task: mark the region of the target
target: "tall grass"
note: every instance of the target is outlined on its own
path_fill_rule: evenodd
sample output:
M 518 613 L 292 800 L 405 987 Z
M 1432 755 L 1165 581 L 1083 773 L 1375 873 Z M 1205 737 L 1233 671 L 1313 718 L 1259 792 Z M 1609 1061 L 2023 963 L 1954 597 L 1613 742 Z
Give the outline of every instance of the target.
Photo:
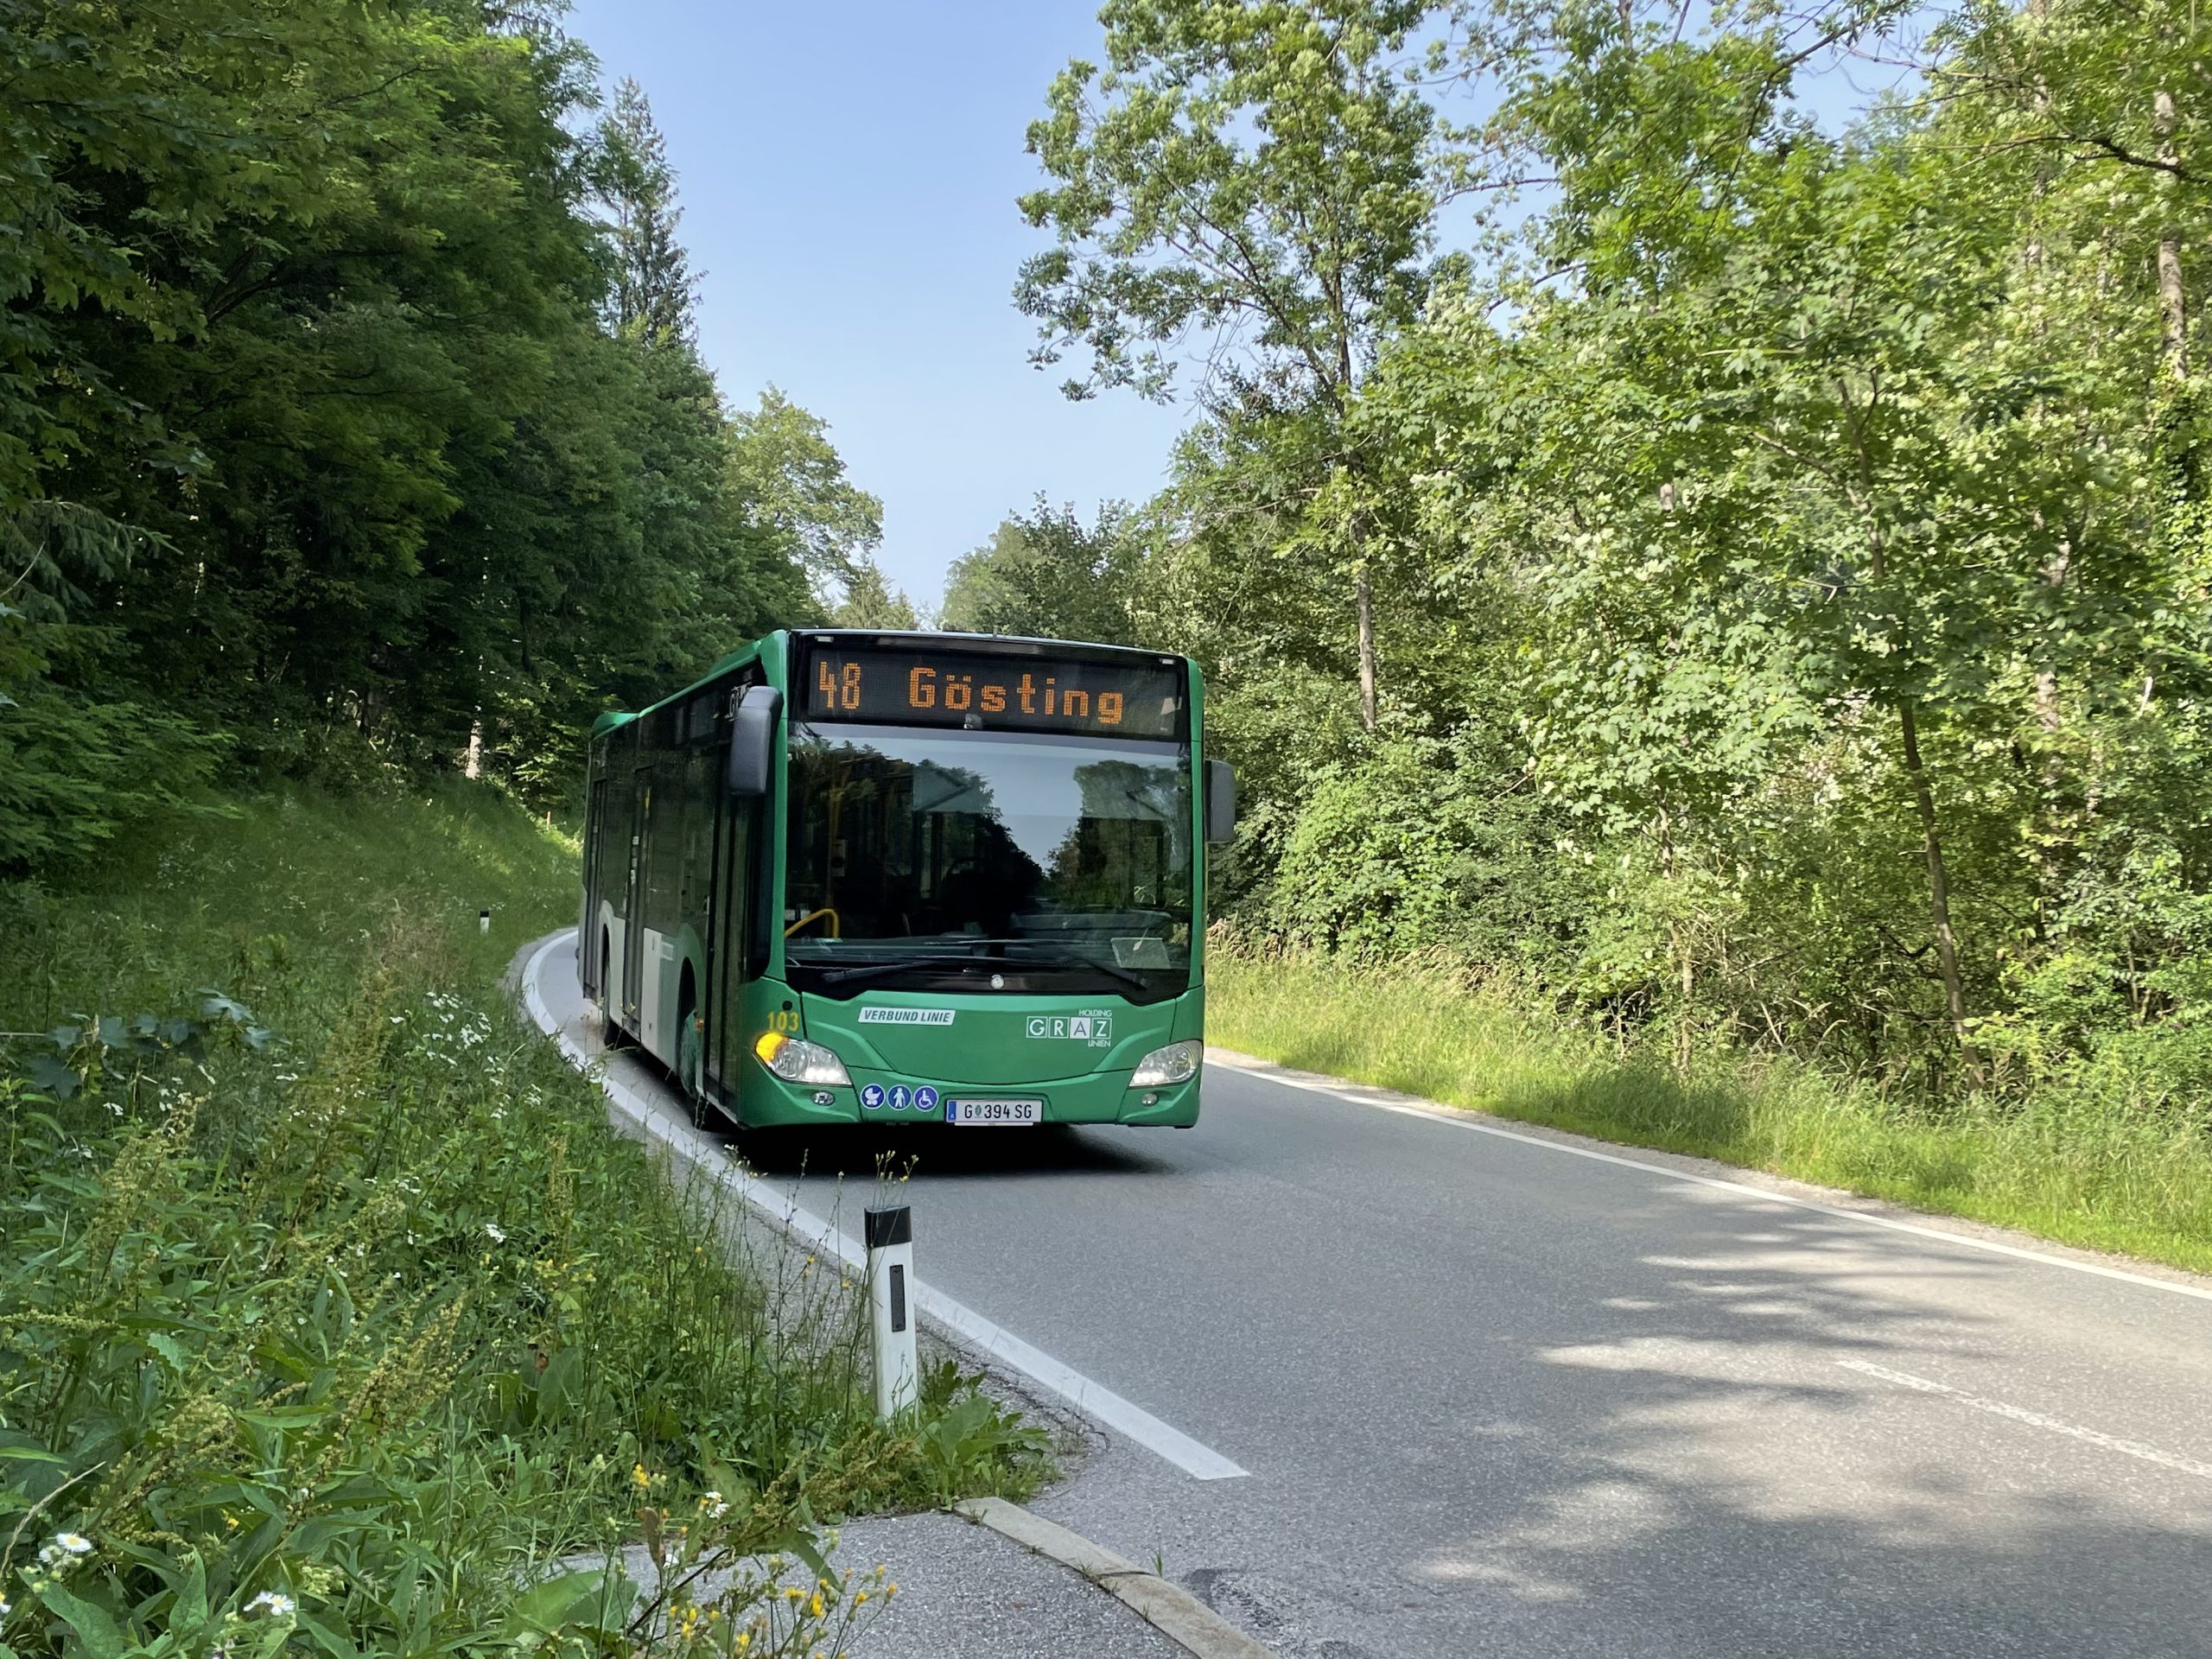
M 1713 1049 L 1695 1054 L 1685 1076 L 1666 1057 L 1629 1050 L 1566 1028 L 1438 963 L 1366 969 L 1323 957 L 1215 950 L 1209 957 L 1209 1035 L 1218 1042 L 1293 1066 L 1341 1076 L 1516 1120 L 1568 1129 L 1609 1141 L 1691 1154 L 2184 1268 L 2212 1271 L 2212 1133 L 2202 1115 L 2148 1109 L 2118 1088 L 2048 1085 L 2023 1099 L 1976 1098 L 1942 1107 L 1900 1102 L 1795 1063 Z
M 919 1418 L 890 1430 L 875 1423 L 850 1300 L 777 1252 L 751 1267 L 728 1260 L 721 1223 L 607 1128 L 599 1094 L 517 1016 L 499 975 L 518 944 L 565 919 L 573 896 L 574 845 L 486 790 L 418 797 L 265 798 L 147 843 L 66 888 L 0 892 L 0 1652 L 424 1654 L 488 1643 L 543 1652 L 814 1651 L 847 1630 L 861 1588 L 825 1580 L 794 1600 L 762 1572 L 724 1571 L 755 1551 L 815 1562 L 814 1524 L 856 1508 L 931 1503 L 966 1491 L 1026 1489 L 1041 1462 L 1041 1442 L 944 1369 L 931 1374 Z M 640 1586 L 564 1560 L 640 1536 L 666 1568 Z

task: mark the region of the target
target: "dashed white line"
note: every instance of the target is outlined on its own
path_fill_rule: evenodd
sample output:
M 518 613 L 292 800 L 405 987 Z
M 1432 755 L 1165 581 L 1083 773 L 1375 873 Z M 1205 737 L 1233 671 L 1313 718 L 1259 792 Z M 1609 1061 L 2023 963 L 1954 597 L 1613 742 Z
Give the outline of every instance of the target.
M 1911 1389 L 1945 1397 L 1967 1407 L 2202 1478 L 2212 1479 L 2212 1465 L 2140 1443 L 2108 1435 L 2005 1402 L 1974 1395 L 1944 1383 L 1862 1360 L 1845 1359 L 1835 1362 L 1841 1367 Z
M 1249 1471 L 958 1301 L 918 1281 L 912 1287 L 917 1309 L 1065 1400 L 1079 1411 L 1203 1481 L 1246 1477 Z M 759 1179 L 730 1165 L 718 1143 L 618 1077 L 601 1076 L 601 1084 L 610 1101 L 648 1135 L 711 1177 L 790 1235 L 865 1272 L 867 1255 L 859 1242 Z M 539 974 L 546 955 L 574 935 L 565 932 L 550 938 L 532 955 L 522 975 L 524 1002 L 531 1017 L 579 1070 L 588 1071 L 592 1058 L 553 1015 L 539 988 Z

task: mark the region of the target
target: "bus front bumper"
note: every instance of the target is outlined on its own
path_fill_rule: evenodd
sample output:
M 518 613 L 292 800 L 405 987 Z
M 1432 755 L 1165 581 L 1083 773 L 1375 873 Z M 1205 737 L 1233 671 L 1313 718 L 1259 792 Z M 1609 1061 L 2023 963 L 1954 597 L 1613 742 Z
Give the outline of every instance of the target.
M 855 1067 L 849 1087 L 820 1090 L 788 1084 L 761 1069 L 749 1080 L 741 1102 L 744 1127 L 861 1124 L 946 1127 L 946 1100 L 1039 1100 L 1043 1123 L 1188 1127 L 1197 1122 L 1204 1072 L 1179 1085 L 1133 1090 L 1125 1070 L 1030 1084 L 926 1084 L 906 1076 Z

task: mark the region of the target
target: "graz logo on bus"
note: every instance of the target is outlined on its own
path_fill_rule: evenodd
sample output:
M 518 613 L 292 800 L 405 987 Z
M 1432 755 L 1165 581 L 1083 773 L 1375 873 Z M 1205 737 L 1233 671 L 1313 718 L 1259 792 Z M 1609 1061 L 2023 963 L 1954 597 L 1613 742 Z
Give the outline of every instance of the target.
M 1031 1016 L 1027 1020 L 1027 1035 L 1033 1039 L 1078 1041 L 1095 1047 L 1110 1046 L 1112 1014 L 1107 1010 L 1093 1010 L 1069 1015 Z

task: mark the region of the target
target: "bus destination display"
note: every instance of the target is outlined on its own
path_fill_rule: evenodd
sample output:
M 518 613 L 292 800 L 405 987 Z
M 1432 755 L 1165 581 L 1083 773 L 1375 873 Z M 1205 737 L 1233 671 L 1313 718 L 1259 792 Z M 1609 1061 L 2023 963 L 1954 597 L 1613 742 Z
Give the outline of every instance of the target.
M 990 656 L 899 648 L 855 649 L 816 648 L 804 675 L 803 718 L 814 721 L 836 721 L 1151 739 L 1178 739 L 1184 734 L 1182 673 L 1177 666 L 1144 662 L 1121 664 Z

